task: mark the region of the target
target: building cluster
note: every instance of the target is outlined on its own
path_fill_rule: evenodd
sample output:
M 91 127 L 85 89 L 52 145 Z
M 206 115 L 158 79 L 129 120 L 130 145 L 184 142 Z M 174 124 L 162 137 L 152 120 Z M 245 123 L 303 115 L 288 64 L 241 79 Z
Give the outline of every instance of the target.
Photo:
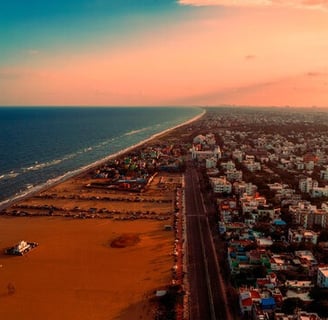
M 232 284 L 238 289 L 240 312 L 244 318 L 256 320 L 265 319 L 325 319 L 312 310 L 313 300 L 311 293 L 314 289 L 323 290 L 328 287 L 328 244 L 318 241 L 328 226 L 328 143 L 327 126 L 311 114 L 284 114 L 246 113 L 240 116 L 223 112 L 223 115 L 214 117 L 208 121 L 208 127 L 211 132 L 195 137 L 191 151 L 193 160 L 206 174 L 217 209 L 218 231 L 227 246 L 227 258 Z M 290 301 L 298 301 L 290 314 L 283 313 Z
M 179 172 L 184 169 L 183 148 L 178 145 L 172 144 L 170 145 L 162 145 L 146 146 L 125 155 L 109 161 L 103 166 L 97 169 L 94 173 L 93 178 L 100 179 L 87 186 L 90 187 L 107 187 L 113 189 L 134 191 L 139 192 L 143 190 L 151 180 L 154 173 L 161 171 L 174 172 Z

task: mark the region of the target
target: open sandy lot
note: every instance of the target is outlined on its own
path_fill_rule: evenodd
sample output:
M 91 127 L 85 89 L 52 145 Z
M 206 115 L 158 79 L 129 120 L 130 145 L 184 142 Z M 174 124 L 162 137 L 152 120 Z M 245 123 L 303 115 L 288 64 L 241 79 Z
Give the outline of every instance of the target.
M 59 217 L 0 217 L 0 319 L 57 319 L 153 319 L 153 307 L 149 301 L 155 290 L 160 289 L 170 284 L 171 279 L 173 231 L 163 231 L 163 226 L 168 222 L 153 220 L 115 221 L 108 219 L 78 219 Z M 24 256 L 7 256 L 2 253 L 4 248 L 16 244 L 19 240 L 36 241 L 40 245 Z M 139 241 L 126 248 L 114 248 L 110 246 L 112 240 L 124 234 L 134 235 Z

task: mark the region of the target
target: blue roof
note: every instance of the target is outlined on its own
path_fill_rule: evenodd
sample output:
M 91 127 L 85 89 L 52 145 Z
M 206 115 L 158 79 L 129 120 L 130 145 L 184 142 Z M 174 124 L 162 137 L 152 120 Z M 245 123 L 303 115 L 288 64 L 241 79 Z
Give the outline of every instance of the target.
M 280 219 L 275 219 L 273 222 L 274 225 L 286 225 L 286 222 Z
M 261 301 L 262 307 L 268 307 L 275 306 L 276 302 L 275 304 L 275 299 L 273 297 L 270 297 L 266 298 L 262 298 Z

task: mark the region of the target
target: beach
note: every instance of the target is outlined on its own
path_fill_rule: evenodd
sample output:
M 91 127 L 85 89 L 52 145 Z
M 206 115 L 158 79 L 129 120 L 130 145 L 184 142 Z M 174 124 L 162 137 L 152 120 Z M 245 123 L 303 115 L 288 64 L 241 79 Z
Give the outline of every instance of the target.
M 163 231 L 163 223 L 155 221 L 140 221 L 78 220 L 53 217 L 23 218 L 13 218 L 1 217 L 0 221 L 1 247 L 7 247 L 22 239 L 37 241 L 39 246 L 24 256 L 0 256 L 0 319 L 143 319 L 153 319 L 154 315 L 150 300 L 154 297 L 154 290 L 163 289 L 170 283 L 172 260 L 171 250 L 172 246 L 172 232 Z M 123 235 L 133 235 L 138 237 L 138 242 L 124 248 L 112 248 L 110 244 L 116 238 Z M 9 292 L 9 285 L 14 286 L 14 293 Z
M 146 141 L 79 170 L 75 173 L 55 180 L 42 187 L 38 187 L 22 197 L 6 204 L 2 209 L 0 219 L 1 248 L 0 261 L 0 318 L 9 319 L 153 319 L 158 306 L 155 296 L 156 290 L 166 290 L 172 283 L 173 278 L 175 231 L 166 226 L 173 226 L 175 220 L 177 190 L 182 184 L 182 172 L 155 172 L 144 189 L 139 191 L 112 189 L 102 184 L 103 179 L 95 176 L 95 171 L 109 161 L 123 156 L 143 146 L 164 144 L 181 140 L 174 132 L 184 124 L 156 135 Z M 22 240 L 38 242 L 38 246 L 23 256 L 4 255 L 4 249 L 16 244 Z M 198 120 L 199 116 L 191 120 Z
M 151 136 L 151 137 L 129 147 L 109 155 L 90 164 L 75 170 L 67 172 L 64 174 L 55 178 L 48 180 L 46 183 L 34 186 L 10 198 L 0 202 L 0 211 L 10 206 L 15 203 L 23 200 L 37 193 L 50 188 L 55 185 L 59 184 L 69 179 L 76 177 L 104 164 L 110 160 L 117 158 L 147 143 L 151 143 L 157 139 L 163 138 L 165 141 L 165 135 L 166 135 L 173 131 L 192 123 L 196 121 L 205 115 L 206 111 L 204 109 L 202 113 L 182 123 L 158 133 Z

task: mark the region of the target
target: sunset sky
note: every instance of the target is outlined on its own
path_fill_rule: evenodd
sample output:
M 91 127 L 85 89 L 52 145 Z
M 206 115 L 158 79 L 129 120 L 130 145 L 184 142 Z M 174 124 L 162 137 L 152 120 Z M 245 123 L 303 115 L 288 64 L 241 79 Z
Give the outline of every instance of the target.
M 214 106 L 226 104 L 261 106 L 309 106 L 328 107 L 328 0 L 115 0 L 58 0 L 54 1 L 36 0 L 9 0 L 0 2 L 0 105 L 48 105 L 161 106 Z

